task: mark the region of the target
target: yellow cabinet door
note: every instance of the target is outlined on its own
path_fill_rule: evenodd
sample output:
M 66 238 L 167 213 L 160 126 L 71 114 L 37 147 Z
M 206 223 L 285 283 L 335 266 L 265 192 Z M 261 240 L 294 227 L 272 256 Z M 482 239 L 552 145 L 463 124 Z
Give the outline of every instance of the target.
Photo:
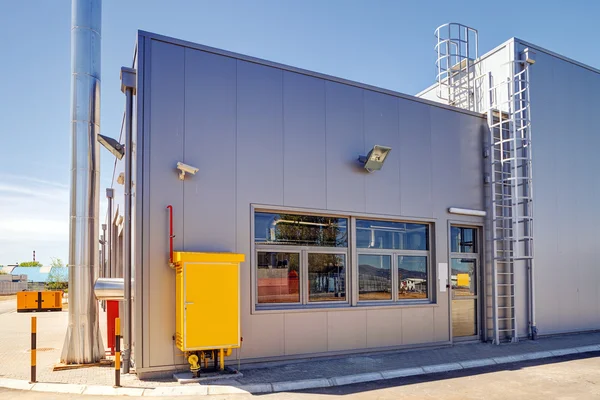
M 185 262 L 184 267 L 184 346 L 187 350 L 212 349 L 238 347 L 240 338 L 239 323 L 239 263 L 203 263 Z

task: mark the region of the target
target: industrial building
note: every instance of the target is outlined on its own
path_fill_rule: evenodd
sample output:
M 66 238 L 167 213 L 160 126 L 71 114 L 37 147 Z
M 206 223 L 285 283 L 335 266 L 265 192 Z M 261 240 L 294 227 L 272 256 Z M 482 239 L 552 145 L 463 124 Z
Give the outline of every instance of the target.
M 240 347 L 226 361 L 256 362 L 452 344 L 461 341 L 513 342 L 543 335 L 600 329 L 600 274 L 596 249 L 600 212 L 594 203 L 600 192 L 598 149 L 600 133 L 592 118 L 600 106 L 600 71 L 514 37 L 486 54 L 478 55 L 477 31 L 459 24 L 446 24 L 436 30 L 436 83 L 413 96 L 154 34 L 139 31 L 133 62 L 123 72 L 123 91 L 130 94 L 120 140 L 132 154 L 116 161 L 109 203 L 106 277 L 127 277 L 127 265 L 132 265 L 131 360 L 137 374 L 162 373 L 186 367 L 188 362 L 176 342 L 176 273 L 170 266 L 170 239 L 175 252 L 232 253 L 243 255 L 239 278 Z M 127 198 L 131 199 L 131 246 L 126 231 Z M 199 293 L 218 283 L 205 281 L 193 289 Z M 206 317 L 198 329 L 209 329 L 213 321 Z M 215 308 L 227 300 L 216 295 L 212 298 Z M 125 195 L 131 180 L 131 196 Z

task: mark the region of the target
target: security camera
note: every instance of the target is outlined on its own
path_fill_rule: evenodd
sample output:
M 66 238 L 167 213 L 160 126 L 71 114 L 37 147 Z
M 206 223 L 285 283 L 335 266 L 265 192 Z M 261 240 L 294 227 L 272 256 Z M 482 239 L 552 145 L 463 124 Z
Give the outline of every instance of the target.
M 184 180 L 186 172 L 187 173 L 194 175 L 199 169 L 195 167 L 179 162 L 177 164 L 177 168 L 180 172 L 178 177 L 182 180 Z

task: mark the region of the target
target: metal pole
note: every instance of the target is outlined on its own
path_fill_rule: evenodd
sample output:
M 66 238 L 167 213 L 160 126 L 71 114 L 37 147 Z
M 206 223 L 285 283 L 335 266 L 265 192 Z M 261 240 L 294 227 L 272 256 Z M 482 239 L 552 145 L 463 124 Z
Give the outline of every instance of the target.
M 121 358 L 120 345 L 120 319 L 116 317 L 115 322 L 115 383 L 114 387 L 121 387 L 120 380 L 120 367 Z
M 107 244 L 108 242 L 107 251 L 108 249 L 107 258 L 107 267 L 108 277 L 115 277 L 114 270 L 113 272 L 112 247 L 113 243 L 112 239 L 113 231 L 113 202 L 114 190 L 111 188 L 106 188 L 106 196 L 108 200 L 108 217 Z
M 133 153 L 132 148 L 133 141 L 132 136 L 133 98 L 135 86 L 135 70 L 123 67 L 121 70 L 121 90 L 126 94 L 125 129 L 125 147 L 126 151 L 125 160 L 125 181 L 124 194 L 125 198 L 124 213 L 124 246 L 123 257 L 125 292 L 124 304 L 123 349 L 123 373 L 128 374 L 130 369 L 132 317 L 131 296 L 131 276 L 132 272 L 131 261 L 131 212 L 132 202 L 131 198 L 132 182 L 132 157 Z
M 72 82 L 71 91 L 71 178 L 69 252 L 69 314 L 67 331 L 61 357 L 61 361 L 67 364 L 84 364 L 98 362 L 104 354 L 104 350 L 100 334 L 98 316 L 98 305 L 93 293 L 93 285 L 98 273 L 98 265 L 99 165 L 99 144 L 96 137 L 100 129 L 100 112 L 101 0 L 72 0 L 71 57 Z
M 31 319 L 31 378 L 30 383 L 34 383 L 37 382 L 36 377 L 36 344 L 37 340 L 36 336 L 37 332 L 37 317 L 33 316 Z
M 101 236 L 101 250 L 102 254 L 100 268 L 101 274 L 100 272 L 100 277 L 106 277 L 106 236 L 107 224 L 102 224 L 102 230 L 103 234 Z

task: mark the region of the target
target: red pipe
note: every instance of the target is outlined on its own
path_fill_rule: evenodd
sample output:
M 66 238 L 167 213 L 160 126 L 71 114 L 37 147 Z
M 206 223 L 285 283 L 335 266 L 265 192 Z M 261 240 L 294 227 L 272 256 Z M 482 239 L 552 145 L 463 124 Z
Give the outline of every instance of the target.
M 169 261 L 171 266 L 173 263 L 173 237 L 174 239 L 173 230 L 173 209 L 172 205 L 168 205 L 167 208 L 169 211 Z

